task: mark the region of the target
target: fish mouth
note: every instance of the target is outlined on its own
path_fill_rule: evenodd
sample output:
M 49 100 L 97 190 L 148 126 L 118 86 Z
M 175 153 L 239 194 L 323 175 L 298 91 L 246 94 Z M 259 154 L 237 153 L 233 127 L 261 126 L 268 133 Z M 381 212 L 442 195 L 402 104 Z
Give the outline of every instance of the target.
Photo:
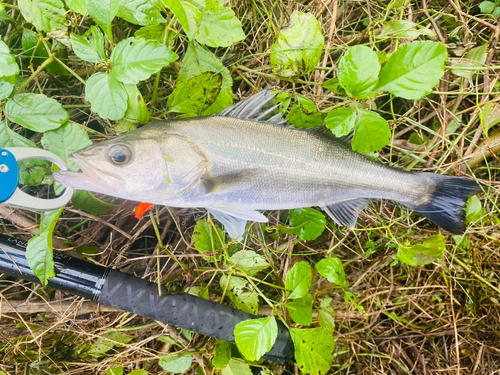
M 64 171 L 58 171 L 53 174 L 54 180 L 65 186 L 78 190 L 84 190 L 107 194 L 111 192 L 117 193 L 119 184 L 124 182 L 124 179 L 120 176 L 92 166 L 84 159 L 80 156 L 76 154 L 72 154 L 69 158 L 72 161 L 80 168 L 82 172 Z M 103 176 L 107 176 L 117 181 L 116 186 L 112 186 Z

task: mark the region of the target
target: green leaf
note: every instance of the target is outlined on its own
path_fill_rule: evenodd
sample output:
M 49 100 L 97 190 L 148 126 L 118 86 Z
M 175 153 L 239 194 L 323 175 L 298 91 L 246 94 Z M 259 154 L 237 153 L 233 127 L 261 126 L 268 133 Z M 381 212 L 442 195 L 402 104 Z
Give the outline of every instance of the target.
M 287 294 L 287 298 L 292 299 L 302 298 L 308 294 L 312 283 L 312 275 L 311 266 L 306 261 L 302 261 L 294 264 L 294 265 L 287 273 L 286 277 L 285 286 Z
M 319 310 L 318 313 L 318 321 L 321 327 L 331 332 L 335 332 L 335 321 L 333 317 L 327 312 L 323 310 Z
M 402 46 L 390 56 L 387 62 L 381 71 L 377 88 L 379 90 L 387 91 L 398 97 L 409 99 L 420 99 L 432 91 L 432 88 L 436 86 L 444 73 L 445 63 L 447 61 L 448 55 L 446 47 L 441 43 L 429 41 L 416 41 Z
M 332 333 L 322 328 L 304 329 L 292 328 L 290 331 L 292 339 L 294 343 L 295 351 L 295 359 L 300 370 L 304 373 L 316 375 L 327 373 L 330 369 L 333 359 L 333 353 L 335 345 Z
M 47 285 L 49 278 L 55 277 L 53 256 L 52 235 L 57 221 L 63 210 L 63 208 L 55 211 L 42 212 L 40 219 L 40 226 L 36 236 L 29 240 L 26 251 L 26 257 L 28 261 L 28 264 L 43 285 Z
M 149 372 L 143 369 L 137 369 L 135 370 L 134 370 L 128 373 L 128 375 L 147 375 L 148 373 Z
M 276 340 L 278 333 L 278 326 L 276 320 L 273 316 L 263 318 L 247 320 L 239 323 L 235 326 L 234 333 L 236 344 L 241 354 L 248 360 L 253 361 L 257 361 L 266 353 L 271 350 Z
M 110 25 L 114 18 L 117 14 L 120 6 L 120 0 L 86 0 L 86 4 L 88 12 L 91 16 L 95 23 L 99 25 L 105 32 L 109 40 L 113 41 Z
M 223 290 L 227 290 L 226 294 L 233 303 L 237 309 L 256 315 L 258 314 L 258 294 L 254 290 L 251 284 L 249 284 L 244 278 L 233 276 L 229 277 L 223 274 L 220 280 L 220 285 Z
M 251 375 L 253 374 L 248 364 L 236 359 L 230 359 L 229 363 L 221 372 L 222 375 Z
M 38 132 L 44 132 L 48 130 L 55 129 L 59 127 L 68 120 L 69 115 L 56 100 L 49 98 L 42 94 L 20 94 L 16 95 L 7 102 L 5 109 L 5 113 L 10 120 L 21 125 L 26 128 Z
M 479 4 L 479 7 L 481 11 L 481 13 L 486 14 L 492 14 L 493 17 L 498 17 L 500 14 L 500 5 L 498 2 L 484 1 Z
M 469 198 L 467 202 L 466 215 L 466 220 L 465 218 L 466 223 L 468 223 L 480 220 L 485 214 L 485 212 L 482 207 L 482 204 L 480 200 L 477 196 L 472 196 L 474 197 Z
M 326 127 L 330 129 L 335 136 L 340 137 L 346 136 L 351 133 L 355 126 L 356 122 L 356 117 L 357 113 L 354 109 L 350 108 L 339 108 L 333 110 L 329 112 L 325 120 Z
M 0 78 L 8 78 L 9 83 L 13 84 L 15 82 L 9 80 L 19 74 L 19 68 L 14 57 L 10 53 L 9 47 L 2 41 L 0 39 Z
M 486 51 L 488 44 L 484 44 L 484 45 L 473 48 L 467 52 L 465 56 L 457 62 L 453 61 L 450 68 L 453 74 L 463 77 L 467 79 L 471 80 L 473 75 L 478 72 L 478 71 L 473 68 L 479 68 L 484 66 L 486 59 L 487 55 Z
M 488 136 L 489 129 L 500 122 L 500 103 L 496 102 L 491 102 L 484 105 L 480 110 L 480 118 L 482 129 L 486 136 Z
M 294 322 L 301 325 L 306 326 L 310 325 L 312 322 L 312 295 L 307 293 L 304 297 L 300 298 L 294 299 L 286 303 L 286 307 L 290 316 Z
M 172 373 L 177 374 L 181 374 L 187 371 L 191 367 L 192 363 L 192 355 L 186 355 L 182 356 L 167 356 L 160 358 L 158 364 L 165 370 Z
M 127 109 L 123 119 L 134 123 L 148 124 L 150 115 L 146 104 L 141 94 L 136 85 L 124 84 L 125 89 L 127 93 Z
M 208 108 L 210 106 L 216 101 L 221 90 L 222 82 L 222 75 L 209 72 L 204 72 L 197 76 L 191 78 L 185 81 L 178 82 L 174 91 L 169 97 L 167 104 L 170 112 L 183 113 L 192 113 L 197 114 Z
M 225 241 L 225 236 L 220 228 L 214 224 L 211 224 L 204 220 L 199 220 L 196 225 L 194 231 L 195 234 L 193 235 L 194 243 L 195 248 L 202 254 L 209 253 L 214 253 L 217 255 L 224 245 L 222 241 Z M 215 260 L 215 256 L 205 257 L 206 260 L 211 262 Z
M 92 25 L 88 31 L 84 35 L 80 36 L 73 33 L 70 34 L 71 43 L 73 50 L 78 57 L 83 60 L 93 63 L 106 59 L 104 48 L 104 37 L 101 31 L 96 27 Z
M 352 150 L 362 153 L 368 153 L 379 150 L 390 142 L 391 134 L 387 121 L 381 117 L 378 113 L 360 109 L 357 116 L 356 121 L 354 135 L 352 143 Z
M 164 45 L 153 41 L 142 39 L 138 39 L 131 37 L 118 43 L 112 53 L 110 59 L 112 70 L 117 79 L 123 83 L 136 84 L 143 80 L 147 79 L 153 74 L 161 70 L 161 68 L 177 60 L 178 56 Z
M 14 87 L 13 84 L 9 83 L 10 82 L 4 81 L 1 77 L 0 80 L 0 100 L 3 100 L 8 98 L 12 92 Z
M 127 92 L 123 84 L 111 73 L 98 72 L 91 76 L 87 81 L 85 89 L 85 99 L 91 103 L 91 109 L 104 119 L 119 120 L 123 118 L 126 112 L 127 106 Z
M 75 191 L 72 198 L 73 207 L 76 209 L 85 211 L 95 216 L 103 215 L 107 213 L 113 209 L 117 207 L 121 207 L 121 205 L 117 205 L 102 201 L 96 197 L 90 192 L 86 191 Z
M 230 259 L 232 264 L 233 264 L 248 275 L 253 276 L 269 267 L 269 265 L 262 255 L 257 254 L 254 250 L 242 250 L 233 254 Z
M 20 10 L 27 22 L 31 23 L 39 30 L 47 32 L 51 32 L 57 30 L 66 30 L 65 21 L 66 23 L 64 4 L 59 0 L 20 0 L 18 2 Z
M 69 121 L 68 123 L 58 129 L 45 132 L 42 138 L 41 143 L 44 148 L 60 157 L 68 166 L 69 169 L 73 171 L 78 171 L 79 167 L 74 162 L 69 159 L 70 154 L 76 151 L 92 144 L 90 140 L 87 132 L 78 125 Z
M 133 24 L 145 26 L 150 25 L 156 25 L 164 20 L 160 12 L 161 11 L 157 1 L 151 0 L 121 0 L 117 15 L 119 17 Z
M 216 338 L 213 354 L 213 358 L 212 362 L 215 368 L 220 371 L 228 365 L 231 358 L 231 344 L 225 341 L 220 340 Z
M 320 236 L 323 232 L 326 226 L 326 219 L 324 215 L 320 212 L 314 209 L 310 208 L 303 208 L 299 209 L 293 209 L 289 211 L 289 217 L 290 223 L 292 227 L 296 228 L 295 232 L 301 240 L 306 240 L 306 241 L 315 239 Z
M 123 375 L 123 367 L 121 366 L 118 367 L 110 368 L 106 371 L 106 375 Z
M 188 36 L 190 31 L 190 26 L 188 18 L 185 10 L 183 4 L 180 0 L 162 0 L 162 3 L 172 11 L 177 18 L 178 21 Z M 192 39 L 192 35 L 188 38 Z
M 49 57 L 49 53 L 46 48 L 44 43 L 40 42 L 34 31 L 24 28 L 23 27 L 22 41 L 22 45 L 25 55 L 33 56 L 35 61 L 39 64 L 41 64 Z M 60 64 L 54 60 L 49 65 L 45 66 L 44 70 L 56 74 L 68 76 L 71 74 Z M 50 50 L 53 47 L 49 41 L 45 41 L 45 42 Z
M 182 62 L 182 66 L 179 72 L 178 80 L 182 82 L 199 75 L 204 72 L 221 73 L 223 78 L 220 92 L 215 102 L 206 109 L 201 112 L 201 116 L 207 116 L 219 112 L 229 106 L 233 103 L 233 97 L 232 88 L 233 82 L 228 69 L 224 67 L 220 61 L 209 51 L 195 42 L 190 42 L 187 50 Z
M 65 0 L 66 5 L 72 10 L 77 13 L 81 15 L 85 15 L 87 12 L 86 0 Z
M 291 110 L 286 119 L 288 123 L 298 128 L 304 128 L 317 127 L 322 125 L 326 114 L 319 112 L 316 106 L 312 100 L 304 96 L 298 95 L 296 97 L 296 104 L 293 105 Z
M 312 13 L 303 13 L 298 11 L 294 11 L 291 16 L 290 22 L 280 33 L 276 41 L 271 47 L 270 61 L 274 72 L 284 77 L 296 77 L 310 73 L 317 65 L 320 59 L 324 45 L 324 38 L 321 31 L 321 25 Z
M 114 347 L 120 344 L 126 344 L 130 342 L 133 338 L 119 331 L 112 331 L 105 334 L 100 338 L 97 339 L 93 345 L 88 355 L 96 359 L 100 357 L 110 351 Z
M 369 48 L 365 46 L 358 45 L 353 47 L 346 52 L 342 57 L 339 64 L 338 74 L 339 82 L 349 95 L 359 99 L 366 98 L 376 86 L 378 82 L 378 78 L 380 71 L 380 64 L 376 53 Z
M 340 259 L 335 257 L 331 257 L 329 258 L 325 258 L 319 261 L 315 266 L 317 270 L 320 275 L 327 278 L 329 282 L 336 284 L 342 287 L 344 290 L 348 288 L 349 284 L 345 277 L 345 272 L 342 263 Z
M 244 39 L 245 35 L 242 29 L 241 23 L 230 8 L 224 6 L 223 3 L 216 0 L 206 0 L 206 7 L 203 12 L 199 28 L 194 36 L 195 40 L 210 47 L 228 47 Z
M 422 245 L 416 245 L 409 247 L 399 245 L 398 248 L 397 258 L 404 263 L 415 267 L 428 264 L 442 259 L 445 250 L 444 235 L 438 234 L 424 240 Z
M 399 38 L 414 39 L 422 35 L 432 38 L 436 37 L 436 33 L 429 29 L 421 27 L 417 24 L 413 22 L 405 20 L 393 20 L 385 23 L 380 34 L 376 37 L 378 39 Z
M 42 183 L 43 179 L 49 168 L 49 163 L 44 160 L 28 160 L 19 163 L 19 173 L 20 177 L 19 182 L 26 185 L 39 185 Z M 5 121 L 0 121 L 0 148 L 13 147 L 36 147 L 35 143 L 27 139 L 9 128 Z

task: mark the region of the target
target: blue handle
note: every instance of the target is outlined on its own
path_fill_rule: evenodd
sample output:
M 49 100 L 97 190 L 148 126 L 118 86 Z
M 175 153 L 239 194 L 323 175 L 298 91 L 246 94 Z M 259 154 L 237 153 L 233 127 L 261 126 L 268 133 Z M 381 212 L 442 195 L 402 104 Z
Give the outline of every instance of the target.
M 7 201 L 13 194 L 18 186 L 19 178 L 19 171 L 16 159 L 10 151 L 0 148 L 0 203 Z

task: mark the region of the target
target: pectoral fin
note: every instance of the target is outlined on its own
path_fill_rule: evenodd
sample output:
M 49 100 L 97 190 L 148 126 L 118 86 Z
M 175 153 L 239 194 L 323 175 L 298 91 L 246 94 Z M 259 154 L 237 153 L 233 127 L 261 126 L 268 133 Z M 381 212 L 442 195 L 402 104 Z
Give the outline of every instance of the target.
M 228 233 L 230 237 L 235 238 L 240 242 L 243 238 L 243 234 L 244 234 L 247 221 L 267 222 L 268 221 L 266 217 L 258 211 L 234 207 L 211 207 L 206 210 L 213 215 L 218 221 L 222 223 L 225 229 Z
M 357 221 L 359 213 L 372 201 L 367 198 L 359 198 L 357 199 L 349 200 L 326 206 L 321 207 L 331 218 L 335 223 L 342 226 L 346 226 L 351 229 L 353 229 Z
M 257 169 L 249 169 L 228 174 L 211 177 L 203 178 L 201 181 L 205 189 L 206 194 L 216 193 L 229 190 L 232 188 L 240 186 L 249 184 L 250 183 L 260 176 L 264 175 L 264 171 Z

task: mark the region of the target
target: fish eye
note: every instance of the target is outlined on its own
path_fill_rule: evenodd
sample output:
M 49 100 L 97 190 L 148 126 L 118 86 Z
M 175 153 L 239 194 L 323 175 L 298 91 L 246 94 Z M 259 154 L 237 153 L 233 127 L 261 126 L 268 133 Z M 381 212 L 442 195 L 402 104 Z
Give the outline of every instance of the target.
M 120 145 L 119 146 L 115 146 L 110 149 L 109 154 L 110 160 L 115 164 L 120 165 L 124 165 L 128 163 L 132 158 L 132 153 L 130 149 L 126 146 Z

